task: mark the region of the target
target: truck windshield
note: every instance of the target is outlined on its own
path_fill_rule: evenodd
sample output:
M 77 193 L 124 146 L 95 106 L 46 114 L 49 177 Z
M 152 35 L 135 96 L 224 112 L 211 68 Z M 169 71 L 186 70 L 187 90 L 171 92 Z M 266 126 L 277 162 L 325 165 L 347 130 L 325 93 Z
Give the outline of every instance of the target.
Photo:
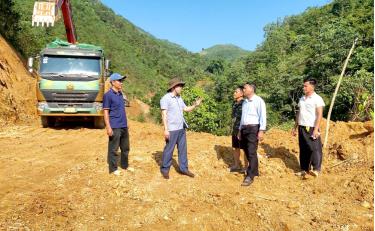
M 55 76 L 77 78 L 91 78 L 95 77 L 98 78 L 100 74 L 100 57 L 85 57 L 79 56 L 75 57 L 69 56 L 62 56 L 44 55 L 41 60 L 40 70 L 40 74 L 45 77 L 53 77 Z

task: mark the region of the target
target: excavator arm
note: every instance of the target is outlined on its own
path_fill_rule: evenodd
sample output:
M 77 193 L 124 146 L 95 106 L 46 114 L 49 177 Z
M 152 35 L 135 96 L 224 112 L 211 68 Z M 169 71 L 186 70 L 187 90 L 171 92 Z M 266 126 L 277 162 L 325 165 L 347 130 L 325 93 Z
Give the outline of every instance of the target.
M 57 0 L 55 1 L 54 0 L 47 2 L 35 2 L 32 20 L 32 26 L 39 26 L 40 23 L 42 27 L 44 25 L 48 26 L 53 26 L 57 15 L 58 9 L 61 9 L 63 17 L 66 33 L 67 38 L 68 42 L 73 44 L 77 43 L 77 38 L 73 21 L 70 0 Z
M 69 43 L 75 44 L 77 41 L 74 24 L 73 21 L 72 16 L 72 12 L 71 7 L 70 0 L 58 0 L 57 7 L 59 9 L 61 3 L 61 8 L 63 16 L 66 32 L 67 39 Z

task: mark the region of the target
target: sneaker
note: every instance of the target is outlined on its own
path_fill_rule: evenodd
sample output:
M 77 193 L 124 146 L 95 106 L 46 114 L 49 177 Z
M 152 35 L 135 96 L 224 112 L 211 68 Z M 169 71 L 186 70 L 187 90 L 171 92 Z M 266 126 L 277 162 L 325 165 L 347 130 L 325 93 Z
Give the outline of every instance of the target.
M 241 186 L 249 186 L 253 183 L 253 179 L 250 177 L 246 177 L 242 183 Z
M 306 175 L 306 171 L 301 171 L 294 174 L 297 176 L 305 177 L 304 176 Z
M 117 169 L 118 170 L 113 171 L 112 173 L 117 176 L 120 176 L 121 175 L 121 171 Z
M 317 177 L 319 176 L 319 172 L 320 171 L 312 170 L 308 172 L 312 175 L 312 176 Z

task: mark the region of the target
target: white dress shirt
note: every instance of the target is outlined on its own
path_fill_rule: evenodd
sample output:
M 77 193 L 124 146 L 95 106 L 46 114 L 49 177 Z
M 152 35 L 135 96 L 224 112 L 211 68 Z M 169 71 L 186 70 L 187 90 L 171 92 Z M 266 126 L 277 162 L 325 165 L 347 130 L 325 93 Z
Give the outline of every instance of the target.
M 250 125 L 259 124 L 260 127 L 259 130 L 266 130 L 266 106 L 264 100 L 260 97 L 254 94 L 251 98 L 251 99 L 246 98 L 243 103 L 242 106 L 242 113 L 240 125 L 240 129 L 241 129 L 243 125 Z

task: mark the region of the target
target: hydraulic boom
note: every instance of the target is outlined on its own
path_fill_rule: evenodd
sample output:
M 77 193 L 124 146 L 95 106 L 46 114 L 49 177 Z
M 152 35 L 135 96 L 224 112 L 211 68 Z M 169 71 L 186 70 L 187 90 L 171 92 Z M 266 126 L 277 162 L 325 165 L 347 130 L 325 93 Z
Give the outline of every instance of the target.
M 77 40 L 75 29 L 72 17 L 72 11 L 71 7 L 70 0 L 59 0 L 53 1 L 46 2 L 35 2 L 32 20 L 32 26 L 39 26 L 40 23 L 42 27 L 44 25 L 48 26 L 53 26 L 57 15 L 58 9 L 61 9 L 63 17 L 66 33 L 67 39 L 69 43 L 76 44 Z

